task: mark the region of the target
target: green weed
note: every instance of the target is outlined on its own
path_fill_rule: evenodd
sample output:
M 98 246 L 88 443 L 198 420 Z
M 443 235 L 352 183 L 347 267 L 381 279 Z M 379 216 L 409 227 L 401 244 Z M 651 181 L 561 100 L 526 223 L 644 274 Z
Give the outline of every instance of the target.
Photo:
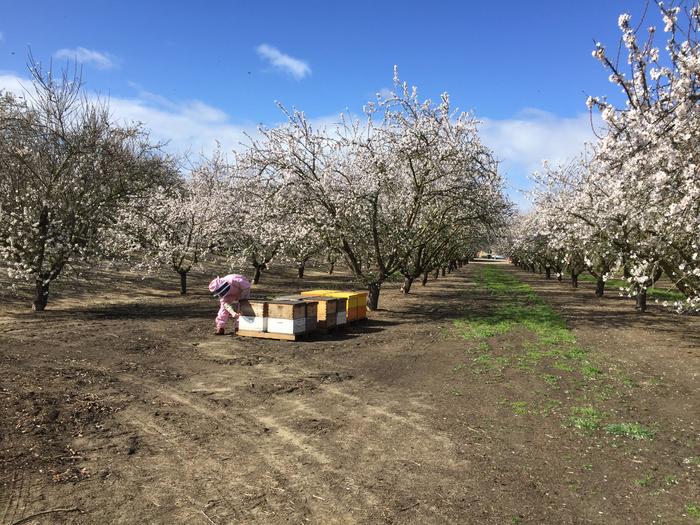
M 627 375 L 623 375 L 620 380 L 624 385 L 628 387 L 633 388 L 637 386 L 636 384 L 631 377 Z
M 634 483 L 639 486 L 642 487 L 646 487 L 650 486 L 653 480 L 653 478 L 651 474 L 647 474 L 647 475 L 640 479 L 635 480 Z
M 601 371 L 597 368 L 589 364 L 584 364 L 580 369 L 581 374 L 585 377 L 590 379 L 591 378 L 595 377 L 601 374 Z
M 647 288 L 647 294 L 649 298 L 671 301 L 679 300 L 683 300 L 684 298 L 683 294 L 675 290 L 658 288 Z M 630 284 L 621 279 L 608 279 L 606 282 L 606 289 L 613 290 L 616 294 L 620 288 L 627 288 Z M 596 280 L 593 276 L 587 275 L 580 275 L 579 280 L 590 282 L 595 282 Z
M 691 518 L 695 519 L 700 524 L 700 505 L 693 503 L 688 503 L 685 507 L 685 513 Z
M 560 407 L 562 403 L 557 400 L 547 400 L 541 404 L 540 415 L 546 416 L 552 414 L 556 409 Z
M 567 424 L 585 433 L 591 433 L 598 429 L 603 416 L 598 410 L 592 407 L 571 407 L 571 414 L 567 420 Z
M 460 330 L 462 337 L 467 340 L 476 339 L 484 339 L 506 333 L 512 329 L 512 323 L 506 320 L 499 320 L 490 317 L 488 318 L 469 320 L 458 320 L 454 321 L 456 328 Z
M 586 361 L 588 354 L 588 350 L 582 348 L 577 346 L 569 348 L 562 352 L 561 355 L 565 358 L 570 360 L 582 362 Z
M 523 415 L 528 413 L 528 403 L 523 401 L 514 401 L 516 402 L 511 402 L 511 407 L 516 415 Z
M 671 486 L 676 485 L 679 483 L 677 477 L 673 475 L 666 475 L 664 478 L 664 482 L 666 486 Z
M 560 379 L 562 379 L 558 376 L 549 374 L 545 374 L 541 377 L 545 382 L 546 383 L 552 386 L 557 386 Z
M 510 360 L 508 357 L 502 356 L 498 356 L 494 358 L 494 360 L 496 364 L 501 370 L 508 366 Z
M 574 368 L 570 365 L 567 363 L 559 361 L 556 361 L 553 365 L 553 367 L 559 370 L 565 371 L 568 372 L 573 372 Z
M 654 432 L 638 423 L 613 423 L 605 426 L 605 431 L 616 436 L 642 440 L 650 440 L 654 438 Z

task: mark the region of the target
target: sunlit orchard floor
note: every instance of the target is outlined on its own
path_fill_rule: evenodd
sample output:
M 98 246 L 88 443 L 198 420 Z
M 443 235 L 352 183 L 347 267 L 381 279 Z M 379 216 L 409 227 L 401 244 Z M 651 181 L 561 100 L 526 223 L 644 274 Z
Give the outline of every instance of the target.
M 574 291 L 563 283 L 522 272 L 505 263 L 471 264 L 402 298 L 394 282 L 383 287 L 379 312 L 343 333 L 317 336 L 296 343 L 213 336 L 215 305 L 206 292 L 207 275 L 192 275 L 190 296 L 173 294 L 177 280 L 103 272 L 97 282 L 60 288 L 46 313 L 34 316 L 9 295 L 3 296 L 0 327 L 0 523 L 12 523 L 40 511 L 55 511 L 36 518 L 35 523 L 599 523 L 694 523 L 693 512 L 700 512 L 699 372 L 700 318 L 677 316 L 654 307 L 646 315 L 635 315 L 632 302 L 616 297 L 595 299 L 591 282 Z M 349 277 L 312 272 L 302 281 L 281 273 L 266 274 L 256 293 L 267 295 L 314 287 L 342 287 Z

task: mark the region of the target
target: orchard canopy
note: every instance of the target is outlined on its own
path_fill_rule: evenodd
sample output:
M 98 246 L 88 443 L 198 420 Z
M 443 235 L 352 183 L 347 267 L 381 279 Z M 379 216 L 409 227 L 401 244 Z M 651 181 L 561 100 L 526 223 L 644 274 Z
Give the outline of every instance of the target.
M 393 92 L 366 104 L 362 116 L 340 115 L 336 126 L 316 129 L 301 111 L 281 109 L 287 122 L 275 128 L 261 128 L 242 152 L 221 152 L 189 164 L 166 157 L 140 128 L 122 128 L 110 121 L 107 108 L 90 100 L 81 90 L 79 79 L 56 79 L 34 66 L 34 96 L 20 99 L 5 94 L 0 105 L 3 133 L 7 138 L 0 147 L 0 207 L 2 235 L 0 253 L 12 278 L 36 283 L 35 310 L 45 308 L 50 283 L 72 264 L 89 263 L 100 258 L 124 258 L 137 268 L 169 267 L 180 276 L 181 294 L 187 291 L 187 272 L 209 255 L 224 257 L 232 264 L 253 267 L 255 283 L 273 261 L 296 265 L 301 278 L 306 263 L 313 258 L 332 263 L 339 259 L 369 292 L 368 307 L 377 309 L 381 285 L 392 276 L 401 276 L 406 294 L 414 280 L 471 258 L 482 245 L 494 242 L 512 214 L 493 153 L 480 142 L 475 116 L 455 111 L 446 92 L 437 103 L 419 98 L 417 89 L 400 80 L 395 72 Z

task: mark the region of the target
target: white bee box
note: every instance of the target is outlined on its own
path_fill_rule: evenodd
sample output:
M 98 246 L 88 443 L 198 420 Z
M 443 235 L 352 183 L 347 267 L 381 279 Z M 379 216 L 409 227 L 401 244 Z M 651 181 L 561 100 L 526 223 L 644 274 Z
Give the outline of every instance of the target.
M 268 318 L 264 317 L 246 316 L 240 316 L 238 319 L 238 330 L 255 331 L 262 332 L 267 331 Z
M 271 333 L 294 334 L 301 334 L 305 332 L 306 328 L 306 318 L 303 317 L 295 319 L 286 319 L 269 317 L 267 320 L 267 327 L 266 331 Z

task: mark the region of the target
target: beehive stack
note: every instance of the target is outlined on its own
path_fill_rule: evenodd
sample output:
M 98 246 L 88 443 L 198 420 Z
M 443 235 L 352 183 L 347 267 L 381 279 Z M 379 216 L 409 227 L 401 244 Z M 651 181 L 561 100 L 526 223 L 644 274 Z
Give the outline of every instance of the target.
M 344 303 L 345 309 L 345 318 L 348 323 L 363 319 L 366 319 L 366 304 L 367 292 L 355 291 L 350 292 L 334 290 L 311 290 L 300 293 L 306 296 L 318 296 L 333 297 L 341 299 L 340 303 Z M 340 307 L 338 310 L 338 325 L 340 325 Z
M 285 300 L 293 300 L 309 302 L 317 302 L 317 325 L 319 329 L 326 330 L 331 330 L 338 325 L 338 315 L 339 303 L 343 303 L 344 309 L 344 301 L 338 298 L 325 296 L 310 296 L 299 294 L 295 295 L 281 296 L 276 299 Z M 341 324 L 345 324 L 345 316 L 343 312 L 343 319 Z
M 238 330 L 258 332 L 263 332 L 267 331 L 267 322 L 268 312 L 267 303 L 263 301 L 258 301 L 240 300 L 240 315 L 238 321 Z
M 267 333 L 274 333 L 292 335 L 299 335 L 315 330 L 317 325 L 317 302 L 279 299 L 267 301 Z

